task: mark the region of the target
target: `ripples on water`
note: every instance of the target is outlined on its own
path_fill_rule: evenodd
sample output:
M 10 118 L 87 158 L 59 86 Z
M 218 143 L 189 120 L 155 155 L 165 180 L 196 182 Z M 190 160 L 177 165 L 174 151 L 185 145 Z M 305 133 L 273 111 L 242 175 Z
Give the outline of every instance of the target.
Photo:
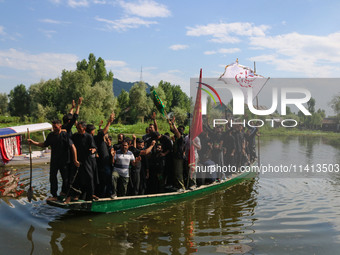
M 48 176 L 48 165 L 33 170 L 34 201 L 28 204 L 25 192 L 17 197 L 3 197 L 0 201 L 0 214 L 3 218 L 0 222 L 0 251 L 5 251 L 5 254 L 29 254 L 33 250 L 33 254 L 186 254 L 210 254 L 218 252 L 220 254 L 292 254 L 338 254 L 340 238 L 340 173 L 334 173 L 311 178 L 305 175 L 287 178 L 283 176 L 261 175 L 252 181 L 248 181 L 225 190 L 192 200 L 132 210 L 126 212 L 107 214 L 89 214 L 70 212 L 46 205 L 44 200 L 47 196 L 49 187 Z M 323 161 L 329 163 L 338 163 L 339 150 L 325 144 L 319 139 L 309 140 L 298 138 L 264 140 L 261 147 L 263 163 L 299 163 Z M 29 170 L 24 168 L 16 170 L 10 169 L 11 173 L 20 178 L 17 190 L 28 190 Z

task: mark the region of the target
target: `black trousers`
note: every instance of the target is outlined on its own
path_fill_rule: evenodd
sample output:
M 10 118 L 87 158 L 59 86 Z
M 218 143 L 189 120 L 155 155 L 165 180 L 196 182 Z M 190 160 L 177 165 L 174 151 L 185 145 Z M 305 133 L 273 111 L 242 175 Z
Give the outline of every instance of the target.
M 62 179 L 62 187 L 61 191 L 66 194 L 68 192 L 69 186 L 69 165 L 59 166 L 54 165 L 50 165 L 50 183 L 51 187 L 50 191 L 53 197 L 57 197 L 58 185 L 58 179 L 57 177 L 58 171 L 59 169 Z

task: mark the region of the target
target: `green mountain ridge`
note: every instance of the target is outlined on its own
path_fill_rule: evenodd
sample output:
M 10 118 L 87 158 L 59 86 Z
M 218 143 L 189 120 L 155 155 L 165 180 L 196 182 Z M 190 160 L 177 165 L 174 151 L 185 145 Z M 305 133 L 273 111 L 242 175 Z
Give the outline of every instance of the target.
M 136 83 L 138 83 L 138 81 L 134 82 L 125 82 L 118 79 L 114 78 L 113 83 L 113 88 L 114 96 L 117 97 L 119 96 L 122 90 L 123 89 L 128 92 L 132 86 Z M 151 86 L 147 83 L 145 83 L 147 87 L 147 93 L 150 93 L 150 90 Z

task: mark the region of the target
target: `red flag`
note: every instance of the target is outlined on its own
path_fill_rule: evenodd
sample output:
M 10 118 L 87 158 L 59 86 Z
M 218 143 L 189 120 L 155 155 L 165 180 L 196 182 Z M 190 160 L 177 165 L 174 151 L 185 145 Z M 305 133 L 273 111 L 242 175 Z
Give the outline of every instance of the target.
M 190 144 L 189 158 L 188 156 L 189 162 L 189 166 L 191 170 L 190 172 L 190 176 L 191 178 L 193 172 L 195 169 L 195 157 L 194 146 L 192 142 L 195 138 L 201 134 L 203 130 L 202 127 L 202 115 L 201 108 L 202 110 L 201 101 L 201 91 L 202 83 L 201 85 L 202 79 L 202 68 L 200 71 L 199 84 L 199 86 L 197 90 L 196 100 L 193 114 L 193 118 L 190 129 L 190 140 L 189 138 L 191 145 Z
M 202 115 L 201 108 L 202 110 L 201 101 L 201 93 L 202 83 L 201 85 L 202 79 L 202 68 L 200 71 L 199 84 L 199 86 L 197 90 L 196 100 L 193 114 L 193 118 L 190 129 L 190 140 L 192 140 L 197 137 L 201 132 L 202 134 Z

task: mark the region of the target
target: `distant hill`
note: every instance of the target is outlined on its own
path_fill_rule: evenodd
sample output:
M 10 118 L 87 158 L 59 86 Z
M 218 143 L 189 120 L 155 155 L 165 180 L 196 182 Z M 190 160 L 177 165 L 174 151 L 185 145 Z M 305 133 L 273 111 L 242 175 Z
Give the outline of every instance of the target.
M 118 79 L 114 78 L 113 84 L 113 88 L 114 96 L 117 97 L 118 97 L 122 90 L 123 89 L 128 92 L 132 86 L 136 83 L 138 83 L 138 81 L 134 82 L 125 82 Z M 148 83 L 144 83 L 147 85 L 147 93 L 150 93 L 150 87 L 151 87 Z

